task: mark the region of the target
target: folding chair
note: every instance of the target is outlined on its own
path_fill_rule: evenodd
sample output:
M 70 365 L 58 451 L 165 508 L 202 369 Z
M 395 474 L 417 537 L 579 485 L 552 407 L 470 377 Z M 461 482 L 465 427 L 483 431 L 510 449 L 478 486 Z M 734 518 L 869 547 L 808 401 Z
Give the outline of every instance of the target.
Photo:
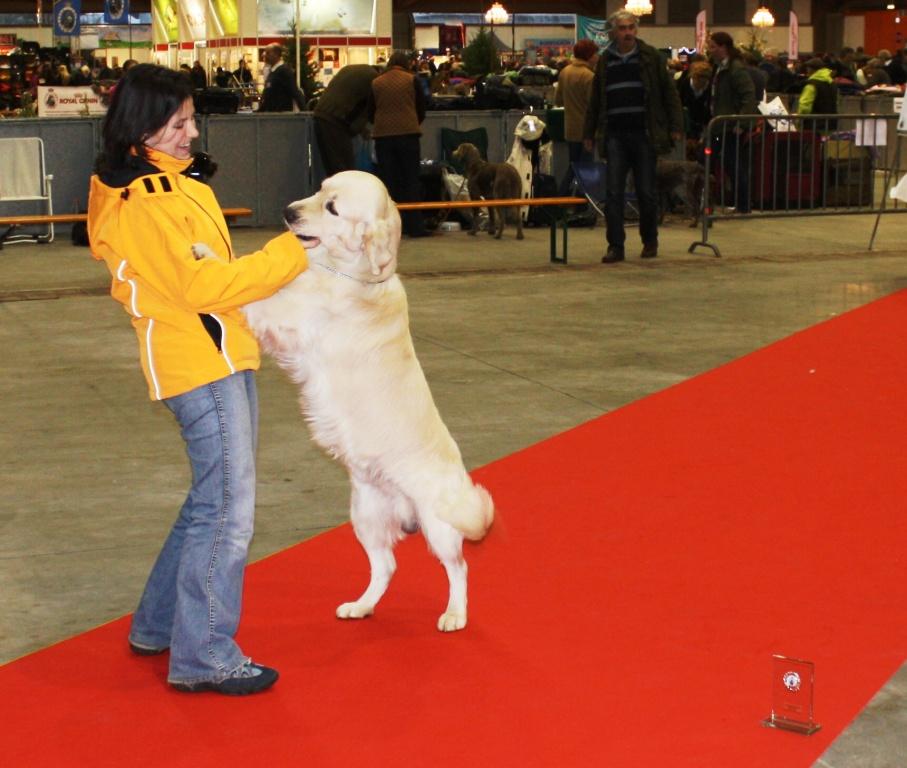
M 453 152 L 464 142 L 472 143 L 479 151 L 482 158 L 487 160 L 488 142 L 487 130 L 483 127 L 465 131 L 447 128 L 441 128 L 441 138 L 442 160 L 453 167 L 457 174 L 465 175 L 465 168 L 461 162 L 452 157 Z
M 607 194 L 607 162 L 599 160 L 600 161 L 577 161 L 572 164 L 574 190 L 586 198 L 597 214 L 604 217 Z M 635 220 L 639 217 L 635 194 L 629 191 L 625 191 L 625 220 Z
M 40 138 L 28 137 L 24 138 L 0 138 L 0 206 L 9 203 L 17 204 L 12 214 L 22 213 L 19 203 L 34 201 L 43 203 L 41 215 L 52 215 L 51 185 L 53 176 L 46 173 L 43 142 Z M 21 242 L 52 242 L 54 237 L 53 223 L 49 222 L 43 234 L 18 233 L 14 235 L 10 234 L 15 227 L 11 227 L 4 233 L 0 233 L 0 243 L 5 244 Z

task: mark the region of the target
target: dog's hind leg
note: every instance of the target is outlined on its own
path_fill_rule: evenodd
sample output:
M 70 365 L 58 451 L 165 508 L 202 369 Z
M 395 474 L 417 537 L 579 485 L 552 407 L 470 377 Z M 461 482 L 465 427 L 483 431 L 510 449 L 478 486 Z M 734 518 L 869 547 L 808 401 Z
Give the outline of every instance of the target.
M 516 225 L 516 239 L 520 240 L 524 239 L 523 228 L 522 215 L 520 207 L 517 207 L 509 209 L 515 217 Z
M 449 582 L 449 600 L 446 610 L 439 618 L 437 624 L 438 629 L 443 632 L 450 632 L 464 629 L 467 623 L 467 565 L 462 553 L 463 535 L 448 524 L 430 515 L 421 520 L 423 533 L 432 552 L 438 557 L 445 569 Z
M 351 504 L 351 518 L 355 534 L 366 553 L 370 564 L 370 581 L 364 593 L 355 601 L 342 604 L 336 610 L 337 617 L 343 619 L 364 618 L 373 614 L 375 606 L 384 594 L 396 569 L 393 547 L 402 534 L 399 518 L 394 513 L 394 500 L 374 486 L 351 477 L 353 489 Z

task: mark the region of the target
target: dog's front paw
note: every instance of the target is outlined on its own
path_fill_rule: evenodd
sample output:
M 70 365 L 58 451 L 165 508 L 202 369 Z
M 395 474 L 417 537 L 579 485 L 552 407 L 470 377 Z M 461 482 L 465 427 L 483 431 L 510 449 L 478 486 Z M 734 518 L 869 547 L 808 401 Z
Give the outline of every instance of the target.
M 204 258 L 217 258 L 217 256 L 211 248 L 207 244 L 199 242 L 192 245 L 191 250 L 193 255 L 196 260 L 200 260 Z
M 439 631 L 446 632 L 452 632 L 464 629 L 467 623 L 467 618 L 465 613 L 446 612 L 439 617 L 437 626 Z
M 351 602 L 340 605 L 336 610 L 336 617 L 342 619 L 361 619 L 372 615 L 374 611 L 374 606 L 369 605 L 358 602 Z

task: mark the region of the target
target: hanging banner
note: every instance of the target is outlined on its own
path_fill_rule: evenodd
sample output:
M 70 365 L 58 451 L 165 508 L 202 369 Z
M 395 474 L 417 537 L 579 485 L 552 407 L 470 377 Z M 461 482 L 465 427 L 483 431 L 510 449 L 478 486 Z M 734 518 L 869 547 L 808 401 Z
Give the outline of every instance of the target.
M 129 11 L 129 0 L 105 0 L 104 5 L 104 24 L 111 25 L 124 25 L 129 23 L 128 19 Z
M 127 47 L 144 48 L 152 48 L 151 26 L 146 24 L 142 25 L 132 24 L 127 26 L 123 25 L 86 25 L 82 27 L 81 42 L 81 50 L 100 48 L 123 48 Z
M 207 36 L 207 24 L 204 0 L 183 0 L 179 3 L 180 25 L 182 30 L 181 39 L 185 40 L 187 38 L 196 41 L 205 40 Z
M 342 4 L 323 1 L 301 0 L 291 3 L 286 0 L 258 0 L 258 30 L 260 35 L 283 35 L 291 32 L 298 15 L 298 19 L 300 32 L 309 35 L 316 33 L 349 34 L 375 34 L 377 13 L 377 0 L 345 0 Z
M 237 35 L 239 28 L 239 13 L 237 5 L 237 0 L 211 0 L 209 6 L 214 26 L 214 36 L 219 37 Z
M 695 48 L 698 53 L 704 54 L 707 43 L 707 15 L 705 10 L 701 10 L 697 15 L 695 23 Z
M 156 31 L 158 39 L 163 42 L 174 43 L 179 40 L 178 27 L 177 0 L 152 0 L 152 12 L 153 26 Z
M 54 35 L 60 37 L 72 36 L 80 34 L 80 24 L 81 0 L 55 0 L 53 12 Z
M 439 48 L 442 52 L 449 51 L 458 51 L 465 47 L 466 41 L 465 25 L 461 24 L 449 25 L 445 24 L 439 25 Z
M 601 48 L 609 44 L 610 40 L 608 33 L 608 22 L 605 20 L 577 15 L 576 19 L 577 39 L 591 39 Z
M 790 14 L 788 52 L 788 61 L 796 61 L 799 53 L 799 26 L 797 14 L 791 10 Z

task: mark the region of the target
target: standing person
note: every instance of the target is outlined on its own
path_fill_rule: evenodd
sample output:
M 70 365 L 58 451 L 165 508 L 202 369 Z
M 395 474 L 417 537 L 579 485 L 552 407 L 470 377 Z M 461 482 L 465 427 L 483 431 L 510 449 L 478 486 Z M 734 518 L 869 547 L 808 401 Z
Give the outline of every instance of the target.
M 368 121 L 368 102 L 371 91 L 372 82 L 378 75 L 378 71 L 374 66 L 363 64 L 352 64 L 341 68 L 333 77 L 325 90 L 320 95 L 313 112 L 316 140 L 326 175 L 330 176 L 341 171 L 355 169 L 355 160 L 353 148 L 353 137 L 364 132 Z
M 245 58 L 241 58 L 237 69 L 233 71 L 233 75 L 241 86 L 251 84 L 254 79 L 253 74 L 247 63 Z
M 639 230 L 643 245 L 641 258 L 656 258 L 658 247 L 658 205 L 655 184 L 657 154 L 669 152 L 674 143 L 682 138 L 683 117 L 677 90 L 658 51 L 638 38 L 638 19 L 626 10 L 619 10 L 609 17 L 609 43 L 597 62 L 591 98 L 584 125 L 584 144 L 587 151 L 593 151 L 596 130 L 600 137 L 600 155 L 608 159 L 606 209 L 607 251 L 601 262 L 609 264 L 624 261 L 624 212 L 627 175 L 632 169 L 640 212 Z
M 701 139 L 704 130 L 711 119 L 711 91 L 712 67 L 705 61 L 695 61 L 690 65 L 689 75 L 678 87 L 680 100 L 688 119 L 686 134 L 687 140 L 697 142 Z
M 573 50 L 573 59 L 561 71 L 558 77 L 555 98 L 555 105 L 564 107 L 564 137 L 567 143 L 569 160 L 571 164 L 560 191 L 563 196 L 568 193 L 573 176 L 571 163 L 592 160 L 594 156 L 592 152 L 586 150 L 583 144 L 583 135 L 586 113 L 591 97 L 596 65 L 598 58 L 598 45 L 590 39 L 582 39 L 575 44 Z
M 411 70 L 409 56 L 403 52 L 395 52 L 391 56 L 384 72 L 372 81 L 368 104 L 368 116 L 373 125 L 372 134 L 375 144 L 379 175 L 395 202 L 415 202 L 421 199 L 421 186 L 419 177 L 421 156 L 420 151 L 421 124 L 424 119 L 426 107 L 422 89 Z M 402 213 L 403 231 L 410 237 L 429 236 L 420 211 Z
M 170 652 L 168 683 L 181 692 L 211 691 L 234 695 L 255 693 L 270 687 L 278 678 L 276 670 L 251 662 L 234 640 L 240 618 L 244 568 L 253 529 L 255 498 L 255 453 L 258 413 L 254 372 L 259 366 L 259 348 L 241 313 L 241 306 L 269 296 L 306 269 L 306 253 L 295 236 L 288 232 L 268 242 L 263 249 L 238 260 L 218 202 L 208 186 L 184 174 L 194 160 L 189 145 L 199 135 L 193 117 L 192 82 L 178 72 L 148 63 L 132 67 L 118 86 L 103 124 L 103 151 L 91 182 L 88 223 L 94 258 L 105 261 L 112 275 L 111 296 L 123 305 L 137 333 L 141 364 L 152 400 L 164 402 L 180 426 L 192 470 L 192 486 L 149 577 L 129 632 L 130 649 L 139 656 Z M 196 260 L 190 248 L 200 241 L 212 250 L 212 256 Z
M 195 89 L 203 89 L 207 87 L 207 76 L 204 68 L 199 60 L 196 60 L 193 65 L 190 71 L 190 76 Z
M 754 84 L 729 33 L 719 31 L 712 34 L 708 42 L 709 53 L 716 68 L 712 84 L 712 117 L 726 115 L 751 115 L 757 112 Z M 721 124 L 712 140 L 712 150 L 715 157 L 720 157 L 723 168 L 730 175 L 734 185 L 734 207 L 738 213 L 750 213 L 749 167 L 750 159 L 747 152 L 747 122 L 735 122 Z
M 767 84 L 767 73 L 758 67 L 758 58 L 751 52 L 747 51 L 742 54 L 742 56 L 747 72 L 751 79 L 754 87 L 754 97 L 757 103 L 761 102 L 765 99 Z
M 294 103 L 300 111 L 305 109 L 305 97 L 302 91 L 297 87 L 295 71 L 287 64 L 283 62 L 283 49 L 278 43 L 272 43 L 265 47 L 263 56 L 268 69 L 263 92 L 259 109 L 260 112 L 283 112 L 292 111 Z

